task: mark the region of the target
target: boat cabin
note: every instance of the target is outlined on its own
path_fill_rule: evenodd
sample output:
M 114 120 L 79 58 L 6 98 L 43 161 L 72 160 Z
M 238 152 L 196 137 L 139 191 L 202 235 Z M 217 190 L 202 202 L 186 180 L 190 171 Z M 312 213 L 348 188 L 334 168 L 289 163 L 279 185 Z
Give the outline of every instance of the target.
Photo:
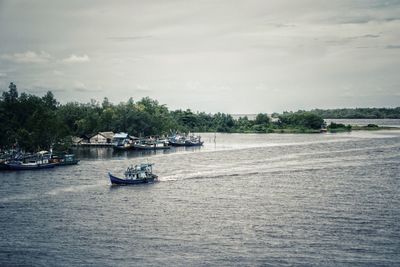
M 139 179 L 143 179 L 150 178 L 152 175 L 152 164 L 140 164 L 142 165 L 131 166 L 133 165 L 129 166 L 125 172 L 125 178 L 128 179 L 134 179 L 132 180 Z

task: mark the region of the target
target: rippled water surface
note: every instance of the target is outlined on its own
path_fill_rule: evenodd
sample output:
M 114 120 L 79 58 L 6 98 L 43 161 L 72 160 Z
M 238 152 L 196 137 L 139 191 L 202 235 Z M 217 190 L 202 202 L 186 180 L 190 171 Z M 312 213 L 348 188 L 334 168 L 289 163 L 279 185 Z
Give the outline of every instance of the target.
M 202 134 L 206 144 L 203 148 L 179 149 L 154 153 L 114 152 L 110 149 L 90 149 L 76 151 L 82 160 L 79 165 L 48 170 L 0 173 L 0 266 L 59 266 L 89 265 L 96 266 L 188 266 L 210 265 L 227 266 L 400 266 L 400 131 L 380 131 L 337 134 L 294 135 L 217 134 L 214 144 L 214 134 Z M 162 180 L 158 183 L 147 185 L 111 187 L 106 172 L 122 174 L 127 165 L 147 161 L 155 163 L 155 172 Z

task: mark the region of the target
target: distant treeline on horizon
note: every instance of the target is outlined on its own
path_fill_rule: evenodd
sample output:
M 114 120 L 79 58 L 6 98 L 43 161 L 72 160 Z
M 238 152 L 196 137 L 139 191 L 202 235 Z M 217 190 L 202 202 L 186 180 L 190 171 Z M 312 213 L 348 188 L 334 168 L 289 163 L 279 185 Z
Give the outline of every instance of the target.
M 65 104 L 60 104 L 55 98 L 51 90 L 42 97 L 24 93 L 19 94 L 16 85 L 11 83 L 8 91 L 3 92 L 0 101 L 0 149 L 6 149 L 17 146 L 27 151 L 36 151 L 42 149 L 47 149 L 58 145 L 66 147 L 70 144 L 73 136 L 80 136 L 104 131 L 125 132 L 136 136 L 159 135 L 169 134 L 172 129 L 182 132 L 253 132 L 262 133 L 283 131 L 287 130 L 301 132 L 316 131 L 325 125 L 321 114 L 324 110 L 289 112 L 281 114 L 273 114 L 277 119 L 273 120 L 265 113 L 258 114 L 252 119 L 245 117 L 235 119 L 232 115 L 223 113 L 212 114 L 203 112 L 193 112 L 189 109 L 170 111 L 167 106 L 159 104 L 157 100 L 146 97 L 136 102 L 131 98 L 126 102 L 116 104 L 110 103 L 106 97 L 102 103 L 93 100 L 89 103 L 72 102 Z M 400 108 L 394 109 L 378 109 L 380 118 L 387 117 L 390 113 L 390 118 L 400 118 Z M 370 109 L 354 109 L 360 114 L 365 110 L 370 114 Z
M 325 119 L 400 119 L 400 106 L 395 108 L 352 108 L 330 109 L 314 109 L 309 112 L 311 112 L 324 118 Z
M 349 108 L 327 109 L 313 109 L 308 112 L 315 114 L 322 117 L 324 119 L 400 119 L 400 107 L 393 108 Z M 246 116 L 250 119 L 255 118 L 257 114 L 232 114 L 233 118 L 238 118 Z M 280 113 L 272 113 L 271 116 L 277 118 L 279 117 Z M 289 112 L 285 111 L 281 114 L 294 113 L 291 111 Z M 301 110 L 295 112 L 307 112 L 306 110 L 302 110 Z

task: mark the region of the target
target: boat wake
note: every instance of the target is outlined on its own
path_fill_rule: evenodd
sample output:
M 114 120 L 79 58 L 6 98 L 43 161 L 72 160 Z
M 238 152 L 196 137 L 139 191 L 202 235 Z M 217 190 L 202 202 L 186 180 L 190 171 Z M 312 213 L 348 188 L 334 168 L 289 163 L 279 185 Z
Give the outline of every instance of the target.
M 104 186 L 106 183 L 107 182 L 104 182 L 95 184 L 87 185 L 80 185 L 65 187 L 57 188 L 50 191 L 44 194 L 51 196 L 55 196 L 66 193 L 77 193 L 87 191 L 91 189 Z
M 0 199 L 0 203 L 18 202 L 19 201 L 28 201 L 37 198 L 41 197 L 40 196 L 40 194 L 16 194 L 18 195 L 14 195 L 7 197 L 5 197 Z
M 194 166 L 188 170 L 181 170 L 177 173 L 173 174 L 160 174 L 159 180 L 162 182 L 192 180 L 245 177 L 261 175 L 269 173 L 280 173 L 289 172 L 337 169 L 340 164 L 340 168 L 347 168 L 364 166 L 366 162 L 370 162 L 376 160 L 387 163 L 396 162 L 400 156 L 400 151 L 397 145 L 390 145 L 388 146 L 359 148 L 339 150 L 326 152 L 320 151 L 316 152 L 291 154 L 278 157 L 265 158 L 245 159 L 233 163 L 229 162 L 223 162 L 219 163 L 213 162 L 213 166 Z M 378 154 L 374 153 L 374 157 L 372 160 L 370 151 L 378 151 L 383 151 Z M 381 153 L 385 150 L 391 150 L 391 153 Z M 198 171 L 189 171 L 197 167 Z
M 40 199 L 47 196 L 48 197 L 53 197 L 64 194 L 78 193 L 88 191 L 96 188 L 103 187 L 106 183 L 107 185 L 107 181 L 103 181 L 100 183 L 88 185 L 79 185 L 64 187 L 56 188 L 47 192 L 43 193 L 31 194 L 18 194 L 0 199 L 0 203 L 18 202 L 22 201 L 28 201 L 36 199 Z

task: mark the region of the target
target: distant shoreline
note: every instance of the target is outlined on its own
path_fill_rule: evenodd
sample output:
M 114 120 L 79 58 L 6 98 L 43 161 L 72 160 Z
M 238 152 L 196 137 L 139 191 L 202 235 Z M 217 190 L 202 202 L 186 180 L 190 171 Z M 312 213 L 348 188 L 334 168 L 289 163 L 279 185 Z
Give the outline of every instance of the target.
M 215 133 L 234 134 L 289 134 L 310 134 L 333 133 L 350 132 L 355 131 L 370 131 L 393 130 L 400 130 L 400 127 L 390 127 L 386 126 L 370 127 L 364 126 L 350 125 L 352 126 L 350 130 L 349 130 L 342 128 L 332 130 L 328 130 L 324 131 L 325 130 L 305 129 L 286 128 L 278 129 L 268 129 L 268 131 L 264 132 L 250 131 L 246 131 L 224 132 L 218 132 L 218 131 Z M 199 133 L 214 133 L 212 132 L 206 131 L 208 132 L 196 132 Z
M 136 101 L 130 98 L 125 102 L 114 104 L 104 97 L 102 104 L 94 100 L 89 103 L 70 102 L 65 104 L 60 104 L 50 90 L 42 97 L 25 93 L 18 94 L 17 85 L 10 83 L 8 92 L 3 92 L 0 102 L 1 117 L 0 122 L 0 149 L 6 149 L 18 147 L 26 151 L 36 151 L 53 149 L 63 151 L 67 150 L 73 143 L 74 139 L 93 136 L 100 132 L 126 133 L 132 136 L 169 136 L 173 131 L 182 133 L 195 132 L 257 133 L 297 133 L 344 132 L 354 130 L 370 130 L 391 129 L 391 125 L 381 125 L 372 120 L 365 123 L 352 126 L 357 123 L 341 122 L 336 119 L 330 122 L 324 118 L 333 117 L 338 118 L 359 117 L 374 119 L 375 118 L 400 118 L 400 108 L 365 108 L 328 110 L 314 109 L 310 111 L 300 110 L 296 112 L 288 112 L 267 114 L 261 113 L 254 115 L 236 114 L 237 120 L 231 114 L 221 113 L 194 112 L 189 109 L 170 110 L 166 105 L 160 104 L 157 100 L 146 97 Z M 400 123 L 396 123 L 400 128 Z

